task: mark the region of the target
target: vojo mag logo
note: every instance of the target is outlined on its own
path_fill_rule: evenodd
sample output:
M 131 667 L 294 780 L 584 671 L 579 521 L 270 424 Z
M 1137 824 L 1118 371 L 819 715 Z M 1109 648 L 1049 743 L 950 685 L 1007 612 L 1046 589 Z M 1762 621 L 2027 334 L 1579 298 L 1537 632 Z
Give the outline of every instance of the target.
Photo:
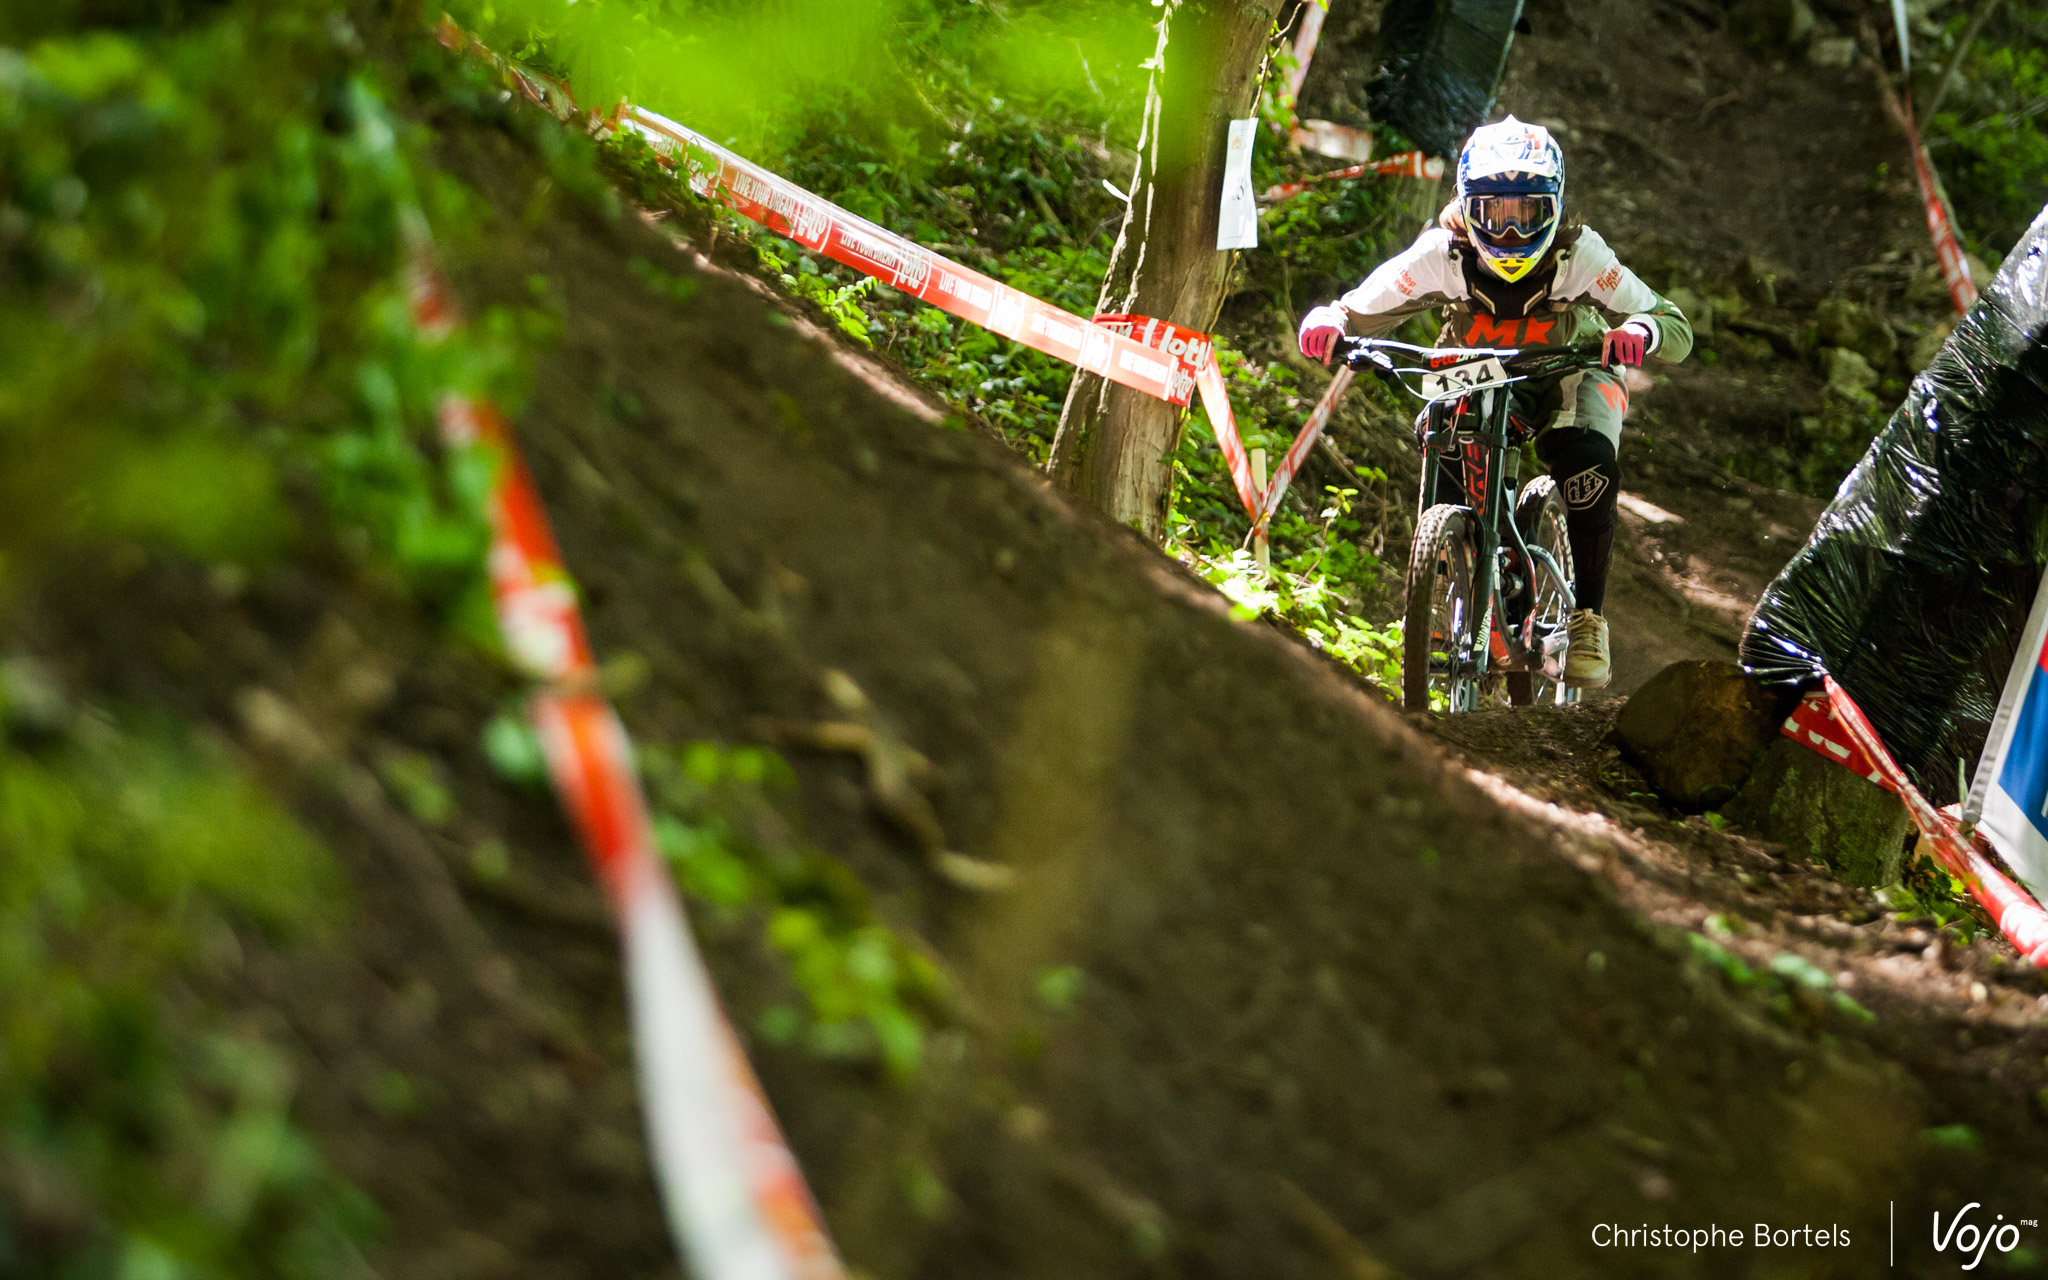
M 1942 1212 L 1936 1211 L 1933 1216 L 1933 1244 L 1938 1255 L 1966 1258 L 1961 1270 L 1974 1271 L 1992 1249 L 2003 1255 L 2013 1252 L 2021 1242 L 2020 1227 L 2037 1228 L 2038 1219 L 2006 1220 L 2001 1213 L 1985 1224 L 1972 1220 L 1973 1211 L 1981 1209 L 1981 1202 L 1972 1201 L 1945 1221 Z

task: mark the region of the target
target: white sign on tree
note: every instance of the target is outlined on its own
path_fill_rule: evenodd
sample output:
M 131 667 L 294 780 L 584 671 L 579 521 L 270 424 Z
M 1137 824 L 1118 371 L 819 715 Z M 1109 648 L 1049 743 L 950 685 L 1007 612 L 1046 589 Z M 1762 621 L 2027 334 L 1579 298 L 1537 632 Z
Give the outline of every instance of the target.
M 1222 250 L 1253 248 L 1257 246 L 1258 219 L 1251 174 L 1252 151 L 1258 123 L 1256 118 L 1230 120 L 1219 222 L 1217 249 Z

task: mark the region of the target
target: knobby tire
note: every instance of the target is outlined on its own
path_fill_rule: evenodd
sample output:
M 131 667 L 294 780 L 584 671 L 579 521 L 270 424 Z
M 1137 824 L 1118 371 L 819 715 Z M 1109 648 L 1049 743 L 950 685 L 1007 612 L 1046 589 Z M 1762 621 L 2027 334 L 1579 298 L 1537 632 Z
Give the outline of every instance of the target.
M 1540 476 L 1527 483 L 1515 504 L 1515 519 L 1526 544 L 1548 550 L 1563 571 L 1567 587 L 1576 585 L 1576 567 L 1572 558 L 1567 529 L 1568 511 L 1550 476 Z M 1531 654 L 1534 670 L 1508 673 L 1507 684 L 1513 705 L 1576 703 L 1580 700 L 1580 691 L 1547 678 L 1540 668 L 1540 654 Z M 1562 609 L 1561 585 L 1552 582 L 1548 571 L 1532 563 L 1530 571 L 1533 610 Z
M 1465 631 L 1473 626 L 1476 614 L 1483 614 L 1483 606 L 1476 599 L 1476 567 L 1469 509 L 1453 504 L 1436 504 L 1424 512 L 1417 525 L 1408 568 L 1404 617 L 1402 679 L 1404 708 L 1426 710 L 1430 709 L 1431 664 L 1438 627 L 1440 587 L 1449 586 L 1445 624 Z M 1458 709 L 1460 680 L 1447 672 L 1440 683 L 1451 708 Z M 1456 654 L 1460 636 L 1446 633 L 1442 647 L 1447 654 Z M 1461 613 L 1455 607 L 1461 599 L 1465 607 Z

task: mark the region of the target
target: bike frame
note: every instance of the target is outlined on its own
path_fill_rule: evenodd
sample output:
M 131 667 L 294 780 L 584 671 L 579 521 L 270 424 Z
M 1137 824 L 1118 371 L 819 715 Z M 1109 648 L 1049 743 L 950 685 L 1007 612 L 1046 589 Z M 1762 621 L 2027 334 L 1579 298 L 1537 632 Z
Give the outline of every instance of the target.
M 1528 569 L 1533 588 L 1535 566 L 1540 562 L 1571 596 L 1575 586 L 1546 548 L 1529 546 L 1512 514 L 1519 478 L 1519 457 L 1510 450 L 1511 384 L 1488 387 L 1431 402 L 1422 443 L 1423 471 L 1420 510 L 1438 504 L 1444 459 L 1458 459 L 1464 473 L 1463 504 L 1474 509 L 1477 538 L 1476 560 L 1484 579 L 1474 598 L 1486 606 L 1480 627 L 1469 629 L 1460 649 L 1477 652 L 1454 652 L 1451 659 L 1459 668 L 1449 674 L 1483 681 L 1493 661 L 1491 637 L 1499 633 L 1512 669 L 1529 669 L 1533 660 L 1540 667 L 1543 639 L 1526 626 L 1506 627 L 1501 568 L 1503 526 L 1507 531 L 1509 548 Z M 1456 409 L 1465 404 L 1482 424 L 1467 445 L 1459 440 Z

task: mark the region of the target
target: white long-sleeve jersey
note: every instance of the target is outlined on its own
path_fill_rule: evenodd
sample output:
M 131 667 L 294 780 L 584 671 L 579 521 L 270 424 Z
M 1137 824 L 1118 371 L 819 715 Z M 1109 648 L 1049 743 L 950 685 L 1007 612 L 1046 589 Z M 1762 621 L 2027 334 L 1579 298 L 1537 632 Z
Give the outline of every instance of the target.
M 1682 311 L 1623 265 L 1601 236 L 1585 226 L 1561 234 L 1551 262 L 1523 281 L 1511 285 L 1466 267 L 1472 251 L 1460 238 L 1441 226 L 1433 226 L 1337 301 L 1348 313 L 1348 331 L 1361 336 L 1386 336 L 1408 318 L 1431 308 L 1443 308 L 1445 321 L 1441 344 L 1464 346 L 1562 345 L 1589 342 L 1607 329 L 1636 321 L 1649 333 L 1649 351 L 1664 361 L 1682 361 L 1693 346 L 1692 329 Z

